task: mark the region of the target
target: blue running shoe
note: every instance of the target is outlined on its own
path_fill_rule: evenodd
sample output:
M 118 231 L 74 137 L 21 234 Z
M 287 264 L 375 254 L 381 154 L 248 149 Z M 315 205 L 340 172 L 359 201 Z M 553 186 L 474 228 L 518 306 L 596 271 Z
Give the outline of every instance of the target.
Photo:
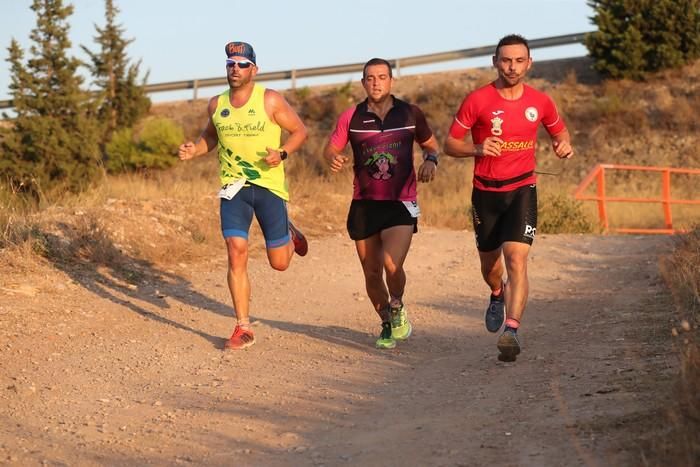
M 490 301 L 484 317 L 486 329 L 490 332 L 495 333 L 503 326 L 506 318 L 504 295 L 502 291 L 499 297 L 495 297 L 491 294 Z

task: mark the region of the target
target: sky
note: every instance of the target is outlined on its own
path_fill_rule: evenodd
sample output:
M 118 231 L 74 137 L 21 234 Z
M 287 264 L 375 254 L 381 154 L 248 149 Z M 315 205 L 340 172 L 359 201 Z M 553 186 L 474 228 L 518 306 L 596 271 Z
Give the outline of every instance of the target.
M 594 13 L 585 0 L 359 0 L 347 2 L 328 0 L 113 0 L 120 11 L 116 21 L 125 29 L 125 37 L 134 39 L 127 52 L 131 60 L 142 60 L 141 70 L 149 72 L 148 83 L 225 77 L 225 44 L 233 40 L 250 42 L 256 51 L 259 72 L 266 72 L 364 62 L 373 57 L 392 59 L 495 44 L 506 34 L 517 33 L 531 39 L 591 31 L 595 29 L 590 19 Z M 6 60 L 11 39 L 16 39 L 27 55 L 31 44 L 28 36 L 37 23 L 31 0 L 0 0 L 0 99 L 9 99 L 9 65 Z M 88 59 L 79 45 L 97 51 L 95 25 L 104 26 L 104 0 L 64 0 L 64 4 L 73 4 L 75 13 L 69 18 L 72 55 L 84 60 Z M 490 66 L 490 57 L 485 57 L 403 69 L 405 75 L 429 71 Z M 533 61 L 585 55 L 587 51 L 581 44 L 532 50 Z M 351 74 L 299 80 L 297 86 L 359 80 L 360 76 Z M 154 101 L 192 98 L 192 91 L 151 94 Z M 208 97 L 222 91 L 214 87 L 200 89 L 198 97 Z M 281 89 L 289 87 L 290 82 L 268 82 L 266 86 Z

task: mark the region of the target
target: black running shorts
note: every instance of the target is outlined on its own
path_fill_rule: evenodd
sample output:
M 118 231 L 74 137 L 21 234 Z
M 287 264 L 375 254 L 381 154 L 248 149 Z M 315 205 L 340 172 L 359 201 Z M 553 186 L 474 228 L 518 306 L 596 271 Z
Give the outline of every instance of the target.
M 537 193 L 535 185 L 526 185 L 511 191 L 505 192 L 484 191 L 474 188 L 472 194 L 472 216 L 477 246 L 477 250 L 485 252 L 496 250 L 506 241 L 525 243 L 531 245 L 535 238 L 537 223 Z
M 351 203 L 347 220 L 347 228 L 350 238 L 354 240 L 360 240 L 365 239 L 388 228 L 399 225 L 414 225 L 413 233 L 417 233 L 417 218 L 412 216 L 402 201 L 354 200 Z

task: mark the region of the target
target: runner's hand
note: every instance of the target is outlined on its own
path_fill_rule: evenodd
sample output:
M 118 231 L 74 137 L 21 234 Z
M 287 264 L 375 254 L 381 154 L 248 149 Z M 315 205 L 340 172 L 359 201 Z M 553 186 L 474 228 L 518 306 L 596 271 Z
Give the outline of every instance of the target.
M 179 146 L 178 152 L 178 156 L 180 160 L 187 160 L 191 159 L 195 157 L 195 144 L 191 140 Z
M 268 155 L 264 159 L 268 166 L 272 167 L 276 167 L 280 165 L 282 161 L 278 149 L 267 147 L 266 148 Z
M 477 156 L 486 156 L 497 157 L 501 155 L 501 145 L 504 141 L 502 139 L 495 136 L 489 136 L 479 145 L 475 145 Z
M 335 154 L 333 158 L 329 161 L 330 167 L 332 172 L 338 172 L 342 169 L 344 165 L 349 159 L 348 157 L 341 154 Z
M 573 149 L 568 141 L 553 141 L 552 145 L 555 153 L 560 159 L 568 159 L 572 157 L 574 153 Z
M 437 167 L 435 163 L 431 161 L 424 161 L 419 168 L 418 173 L 418 180 L 421 182 L 429 182 L 433 180 L 437 171 Z

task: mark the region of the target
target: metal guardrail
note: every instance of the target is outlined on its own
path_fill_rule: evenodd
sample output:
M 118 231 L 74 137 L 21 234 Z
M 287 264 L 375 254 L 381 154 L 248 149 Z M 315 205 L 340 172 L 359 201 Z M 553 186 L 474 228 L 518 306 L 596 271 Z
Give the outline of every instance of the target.
M 497 44 L 492 45 L 483 46 L 440 53 L 419 55 L 388 60 L 399 75 L 402 68 L 448 61 L 492 55 Z M 319 67 L 260 73 L 256 77 L 256 81 L 291 80 L 291 87 L 295 89 L 297 78 L 315 77 L 358 72 L 362 71 L 365 62 L 342 65 Z M 193 89 L 193 99 L 197 98 L 198 89 L 203 87 L 218 86 L 227 86 L 226 76 L 222 77 L 187 80 L 144 85 L 147 93 Z M 584 43 L 587 32 L 535 39 L 528 41 L 531 49 Z M 0 100 L 0 109 L 13 107 L 12 100 Z

